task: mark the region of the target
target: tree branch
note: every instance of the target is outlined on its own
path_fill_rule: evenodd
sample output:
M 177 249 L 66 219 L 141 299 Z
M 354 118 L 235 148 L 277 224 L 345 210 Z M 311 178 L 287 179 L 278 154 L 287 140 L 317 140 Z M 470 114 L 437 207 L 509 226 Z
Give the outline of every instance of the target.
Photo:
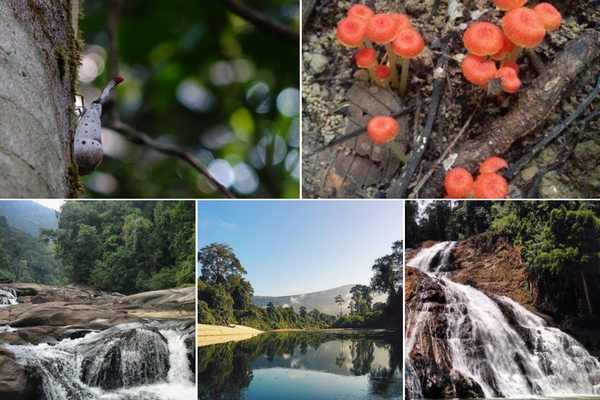
M 266 15 L 243 4 L 238 0 L 224 0 L 225 5 L 230 11 L 249 22 L 258 28 L 282 37 L 299 45 L 299 33 L 280 23 L 271 19 Z
M 174 145 L 161 143 L 156 141 L 146 134 L 126 124 L 119 121 L 115 121 L 106 127 L 124 135 L 127 139 L 136 144 L 145 146 L 161 153 L 176 157 L 185 162 L 201 174 L 220 192 L 225 196 L 229 198 L 236 198 L 224 185 L 214 178 L 204 165 L 191 154 Z

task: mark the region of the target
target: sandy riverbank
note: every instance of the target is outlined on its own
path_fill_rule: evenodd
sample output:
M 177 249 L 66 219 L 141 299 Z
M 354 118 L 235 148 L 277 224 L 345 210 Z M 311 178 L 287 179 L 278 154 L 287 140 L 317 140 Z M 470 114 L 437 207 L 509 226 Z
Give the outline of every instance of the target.
M 222 326 L 199 324 L 197 326 L 197 345 L 200 347 L 234 341 L 241 341 L 249 339 L 264 332 L 250 327 L 240 325 Z

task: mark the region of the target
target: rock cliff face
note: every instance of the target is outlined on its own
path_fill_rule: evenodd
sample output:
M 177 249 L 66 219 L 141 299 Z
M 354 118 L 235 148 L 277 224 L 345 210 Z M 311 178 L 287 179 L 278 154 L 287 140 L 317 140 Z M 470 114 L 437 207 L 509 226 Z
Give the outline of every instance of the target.
M 65 354 L 78 354 L 81 359 L 81 382 L 104 389 L 111 389 L 148 384 L 165 379 L 169 370 L 169 351 L 166 339 L 159 330 L 172 329 L 183 333 L 189 365 L 193 367 L 195 350 L 195 287 L 141 293 L 129 296 L 78 287 L 54 287 L 36 284 L 0 284 L 4 300 L 0 305 L 0 398 L 11 400 L 46 399 L 48 394 L 40 394 L 41 388 L 49 386 L 48 381 L 58 376 L 66 382 L 74 376 L 64 376 L 62 371 L 72 367 L 58 350 L 47 359 L 32 357 L 30 353 L 31 345 L 47 344 L 54 346 L 68 338 L 74 341 L 86 337 L 76 350 L 66 349 Z M 171 328 L 166 321 L 159 327 L 149 326 L 148 319 L 156 320 L 183 320 Z M 81 392 L 80 384 L 76 382 L 63 383 L 74 393 Z M 14 351 L 21 352 L 27 363 L 17 362 Z M 104 332 L 96 339 L 86 339 L 93 336 Z M 135 354 L 144 356 L 136 358 Z
M 538 291 L 527 279 L 527 274 L 520 257 L 520 250 L 501 240 L 485 235 L 460 243 L 425 243 L 420 249 L 408 252 L 405 285 L 406 302 L 407 358 L 407 398 L 423 398 L 531 397 L 535 396 L 600 394 L 600 363 L 572 336 L 556 328 L 552 319 L 535 309 Z

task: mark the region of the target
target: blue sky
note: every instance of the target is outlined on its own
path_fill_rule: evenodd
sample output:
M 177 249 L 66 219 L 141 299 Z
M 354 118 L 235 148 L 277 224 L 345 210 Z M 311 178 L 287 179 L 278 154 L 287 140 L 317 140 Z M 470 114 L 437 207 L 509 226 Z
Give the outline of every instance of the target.
M 297 294 L 328 289 L 347 284 L 367 284 L 371 277 L 371 267 L 375 259 L 389 253 L 393 242 L 402 238 L 404 213 L 402 201 L 264 201 L 198 201 L 198 244 L 199 248 L 215 242 L 231 245 L 247 272 L 247 278 L 254 287 L 256 295 L 268 295 L 273 296 Z

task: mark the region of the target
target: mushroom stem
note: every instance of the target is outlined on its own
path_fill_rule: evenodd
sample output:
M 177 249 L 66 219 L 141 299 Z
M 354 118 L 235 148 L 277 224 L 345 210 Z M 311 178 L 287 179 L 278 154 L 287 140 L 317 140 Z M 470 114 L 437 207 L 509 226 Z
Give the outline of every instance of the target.
M 372 82 L 377 83 L 377 79 L 378 80 L 375 73 L 375 65 L 372 65 L 372 66 L 368 68 L 370 78 Z
M 528 48 L 525 51 L 532 64 L 536 70 L 538 74 L 541 74 L 545 69 L 544 63 L 543 63 L 541 59 L 536 53 L 534 49 Z
M 363 47 L 370 48 L 374 47 L 373 46 L 372 43 L 369 39 L 365 37 L 363 44 Z
M 512 51 L 508 54 L 506 58 L 508 61 L 512 61 L 516 62 L 517 60 L 520 56 L 523 49 L 523 48 L 516 45 L 515 45 Z
M 397 87 L 398 81 L 397 66 L 396 61 L 396 57 L 392 49 L 392 47 L 391 42 L 386 44 L 386 48 L 388 59 L 389 66 L 391 70 L 391 78 L 392 85 L 393 87 Z
M 399 88 L 400 94 L 401 96 L 405 96 L 407 91 L 407 85 L 410 66 L 410 60 L 408 59 L 402 58 L 401 64 L 402 66 L 400 82 Z

